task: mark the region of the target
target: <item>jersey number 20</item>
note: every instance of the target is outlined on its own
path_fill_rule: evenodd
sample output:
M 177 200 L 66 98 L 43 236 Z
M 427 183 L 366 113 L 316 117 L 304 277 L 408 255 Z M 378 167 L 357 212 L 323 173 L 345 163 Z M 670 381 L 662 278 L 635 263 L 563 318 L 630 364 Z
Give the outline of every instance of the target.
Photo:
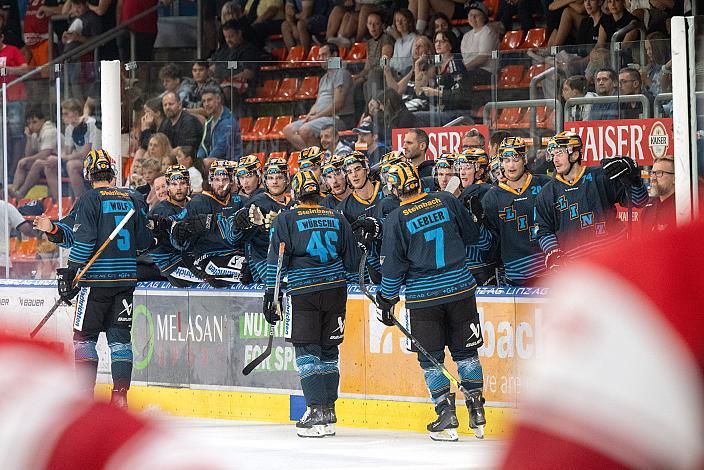
M 321 263 L 325 263 L 330 259 L 336 259 L 337 257 L 336 249 L 334 244 L 338 239 L 337 233 L 333 231 L 327 231 L 323 232 L 317 231 L 313 231 L 306 249 L 307 252 L 310 256 L 319 258 Z

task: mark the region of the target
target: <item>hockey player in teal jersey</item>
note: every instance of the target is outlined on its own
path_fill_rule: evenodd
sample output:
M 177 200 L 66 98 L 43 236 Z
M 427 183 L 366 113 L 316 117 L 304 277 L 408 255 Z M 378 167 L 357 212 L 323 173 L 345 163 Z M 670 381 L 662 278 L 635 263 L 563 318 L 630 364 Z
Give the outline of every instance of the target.
M 211 190 L 195 195 L 182 211 L 175 217 L 177 221 L 170 230 L 172 243 L 184 252 L 191 252 L 194 259 L 193 266 L 198 276 L 203 278 L 214 287 L 222 288 L 238 281 L 244 261 L 243 233 L 225 224 L 215 224 L 219 220 L 234 220 L 232 216 L 246 204 L 247 199 L 237 194 L 232 193 L 235 166 L 232 161 L 216 160 L 211 165 L 209 171 L 209 182 Z
M 273 324 L 279 320 L 274 303 L 278 248 L 282 241 L 285 245 L 283 269 L 287 276 L 287 294 L 290 300 L 285 319 L 286 340 L 294 344 L 296 361 L 308 410 L 296 425 L 297 434 L 302 437 L 321 437 L 334 434 L 335 404 L 339 382 L 339 346 L 344 337 L 347 293 L 346 272 L 355 272 L 358 268 L 360 254 L 349 224 L 339 212 L 321 206 L 320 186 L 313 172 L 304 170 L 295 175 L 292 182 L 292 190 L 298 202 L 297 206 L 278 215 L 271 228 L 266 282 L 267 288 L 264 300 L 263 311 L 267 321 Z
M 181 165 L 172 165 L 165 170 L 165 177 L 167 185 L 167 198 L 159 202 L 150 210 L 149 215 L 150 220 L 157 224 L 157 230 L 155 230 L 158 240 L 157 246 L 149 252 L 161 272 L 169 281 L 173 285 L 177 287 L 187 287 L 202 282 L 184 263 L 181 251 L 173 246 L 168 236 L 168 228 L 161 229 L 160 221 L 164 218 L 170 219 L 177 217 L 189 201 L 191 189 L 190 182 L 190 175 L 187 169 Z
M 344 156 L 332 155 L 323 165 L 321 171 L 321 177 L 330 191 L 321 203 L 322 206 L 332 209 L 336 209 L 339 204 L 352 192 L 347 182 L 346 176 L 344 172 Z
M 556 269 L 567 260 L 590 255 L 626 239 L 627 228 L 617 217 L 615 204 L 619 203 L 624 206 L 644 207 L 648 200 L 647 192 L 642 183 L 638 167 L 631 158 L 623 157 L 603 159 L 600 167 L 582 167 L 582 140 L 575 132 L 563 131 L 550 139 L 547 150 L 549 159 L 553 161 L 556 171 L 556 177 L 543 187 L 536 201 L 538 230 L 537 235 L 540 246 L 545 255 L 545 266 L 549 269 Z
M 127 392 L 130 388 L 132 368 L 131 328 L 132 324 L 133 293 L 136 285 L 136 258 L 139 252 L 147 250 L 153 242 L 152 234 L 147 227 L 146 206 L 142 200 L 137 200 L 126 189 L 114 187 L 115 164 L 111 156 L 101 148 L 88 153 L 84 160 L 84 177 L 91 183 L 92 189 L 84 193 L 76 203 L 75 218 L 71 231 L 73 240 L 68 260 L 68 267 L 56 270 L 60 297 L 68 303 L 78 295 L 74 320 L 74 348 L 77 371 L 84 376 L 88 394 L 92 397 L 98 365 L 97 341 L 100 333 L 105 331 L 110 352 L 113 383 L 112 401 L 119 406 L 127 407 Z M 105 249 L 87 270 L 75 288 L 71 285 L 79 270 L 83 268 L 131 209 L 134 213 L 112 242 L 108 243 Z
M 383 195 L 378 182 L 373 182 L 370 178 L 370 172 L 368 160 L 362 152 L 355 151 L 345 157 L 344 162 L 344 168 L 348 183 L 352 189 L 352 193 L 338 205 L 338 208 L 344 215 L 349 222 L 353 223 L 363 216 L 372 216 L 376 205 L 383 197 Z
M 267 256 L 269 244 L 269 229 L 274 218 L 282 211 L 290 207 L 290 196 L 286 193 L 289 182 L 289 170 L 286 160 L 274 158 L 268 161 L 264 169 L 264 182 L 266 190 L 252 197 L 246 207 L 235 214 L 233 227 L 238 231 L 244 231 L 245 249 L 248 265 L 251 271 L 253 282 L 264 283 L 266 276 Z
M 261 163 L 258 157 L 252 154 L 244 156 L 241 158 L 235 170 L 235 174 L 240 191 L 240 194 L 250 199 L 265 191 L 261 188 L 262 176 L 262 172 Z
M 507 283 L 511 285 L 525 285 L 542 275 L 544 271 L 544 257 L 537 240 L 536 209 L 536 199 L 542 188 L 550 181 L 549 177 L 542 175 L 534 175 L 528 171 L 526 148 L 522 138 L 510 137 L 502 142 L 498 150 L 498 154 L 506 181 L 495 186 L 485 185 L 492 189 L 484 193 L 483 199 L 474 198 L 468 206 L 476 218 L 483 221 L 490 230 L 493 240 L 498 243 L 502 260 L 504 264 Z
M 420 179 L 416 169 L 410 162 L 402 162 L 393 166 L 388 173 L 388 183 L 401 200 L 401 206 L 386 217 L 382 249 L 382 282 L 376 300 L 381 312 L 381 321 L 392 327 L 393 306 L 399 301 L 401 287 L 405 284 L 406 307 L 409 311 L 411 333 L 439 363 L 444 363 L 446 345 L 457 365 L 463 387 L 469 392 L 466 401 L 470 416 L 470 427 L 475 428 L 485 424 L 482 393 L 483 377 L 477 350 L 483 343 L 475 296 L 476 283 L 467 266 L 465 247 L 479 243 L 480 229 L 458 199 L 444 192 L 427 194 L 421 191 Z M 450 393 L 450 380 L 426 357 L 419 353 L 418 357 L 438 418 L 427 426 L 431 438 L 438 440 L 457 440 L 456 429 L 459 425 L 456 415 L 454 395 Z

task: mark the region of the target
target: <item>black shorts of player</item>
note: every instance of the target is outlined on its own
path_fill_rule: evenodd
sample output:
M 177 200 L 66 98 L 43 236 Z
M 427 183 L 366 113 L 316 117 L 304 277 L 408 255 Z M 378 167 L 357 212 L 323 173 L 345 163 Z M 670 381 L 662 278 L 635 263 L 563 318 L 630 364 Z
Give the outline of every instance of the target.
M 479 348 L 483 343 L 479 317 L 477 310 L 475 296 L 440 305 L 424 308 L 410 310 L 410 332 L 427 351 L 441 351 L 447 346 L 451 350 L 469 349 L 473 350 Z M 413 346 L 412 351 L 418 351 Z
M 131 330 L 132 324 L 132 318 L 134 285 L 125 287 L 83 287 L 76 299 L 76 310 L 74 318 L 74 337 L 89 336 L 96 335 L 111 328 L 120 328 Z
M 286 314 L 286 341 L 296 344 L 338 345 L 343 342 L 344 337 L 347 290 L 345 286 L 306 294 L 290 296 L 290 305 Z

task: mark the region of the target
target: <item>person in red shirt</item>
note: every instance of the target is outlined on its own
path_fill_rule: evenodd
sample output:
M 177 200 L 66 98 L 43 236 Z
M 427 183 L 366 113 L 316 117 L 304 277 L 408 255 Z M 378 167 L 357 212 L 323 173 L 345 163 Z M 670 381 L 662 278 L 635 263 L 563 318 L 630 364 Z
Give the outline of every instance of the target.
M 24 117 L 26 93 L 24 84 L 20 83 L 7 88 L 7 124 L 8 148 L 8 172 L 14 173 L 18 159 L 23 155 L 24 127 L 25 121 Z M 0 31 L 0 68 L 6 68 L 7 75 L 0 78 L 0 85 L 4 83 L 10 83 L 21 75 L 29 71 L 24 55 L 17 47 L 4 43 L 6 28 L 2 27 Z
M 140 61 L 149 61 L 153 60 L 153 51 L 157 33 L 157 26 L 158 14 L 154 12 L 139 20 L 134 23 L 129 27 L 129 31 L 135 34 L 136 48 L 136 56 L 133 60 Z M 166 5 L 170 5 L 172 0 L 117 0 L 117 24 L 123 23 L 160 3 Z M 122 61 L 128 61 L 132 60 L 130 56 L 130 36 L 126 34 L 119 37 L 118 45 L 120 52 L 120 57 Z

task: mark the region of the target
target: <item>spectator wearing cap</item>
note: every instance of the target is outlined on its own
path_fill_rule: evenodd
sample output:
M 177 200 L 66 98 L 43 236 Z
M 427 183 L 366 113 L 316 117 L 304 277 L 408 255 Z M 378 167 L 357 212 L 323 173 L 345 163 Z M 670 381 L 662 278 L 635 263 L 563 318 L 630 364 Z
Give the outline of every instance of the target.
M 323 127 L 320 132 L 319 141 L 320 147 L 327 152 L 334 155 L 342 155 L 344 156 L 352 152 L 351 148 L 339 139 L 339 135 L 334 126 L 330 124 Z
M 283 130 L 284 136 L 296 149 L 301 149 L 307 146 L 318 145 L 320 132 L 323 127 L 333 124 L 337 130 L 349 129 L 353 123 L 354 106 L 352 89 L 353 83 L 350 73 L 344 68 L 328 69 L 328 59 L 339 56 L 339 51 L 337 45 L 326 43 L 320 49 L 318 58 L 320 65 L 326 72 L 321 78 L 319 83 L 317 97 L 315 102 L 306 116 L 286 126 Z
M 386 149 L 380 141 L 384 141 L 383 136 L 380 140 L 378 133 L 374 129 L 372 124 L 367 122 L 352 130 L 358 134 L 357 142 L 355 145 L 355 150 L 363 151 L 367 156 L 370 165 L 374 165 L 378 164 L 382 156 L 386 153 Z
M 468 73 L 469 80 L 468 81 L 471 86 L 490 83 L 493 71 L 493 64 L 491 60 L 491 55 L 492 51 L 497 50 L 499 45 L 498 38 L 493 30 L 487 26 L 488 20 L 488 11 L 486 6 L 481 2 L 474 2 L 469 5 L 467 12 L 467 17 L 472 29 L 464 34 L 461 43 L 461 51 L 464 65 Z
M 242 155 L 242 143 L 239 122 L 232 114 L 229 108 L 225 105 L 222 91 L 217 85 L 203 88 L 202 95 L 203 107 L 207 115 L 202 139 L 197 151 L 197 157 L 203 159 L 204 166 L 208 168 L 212 161 L 220 159 L 239 161 Z

